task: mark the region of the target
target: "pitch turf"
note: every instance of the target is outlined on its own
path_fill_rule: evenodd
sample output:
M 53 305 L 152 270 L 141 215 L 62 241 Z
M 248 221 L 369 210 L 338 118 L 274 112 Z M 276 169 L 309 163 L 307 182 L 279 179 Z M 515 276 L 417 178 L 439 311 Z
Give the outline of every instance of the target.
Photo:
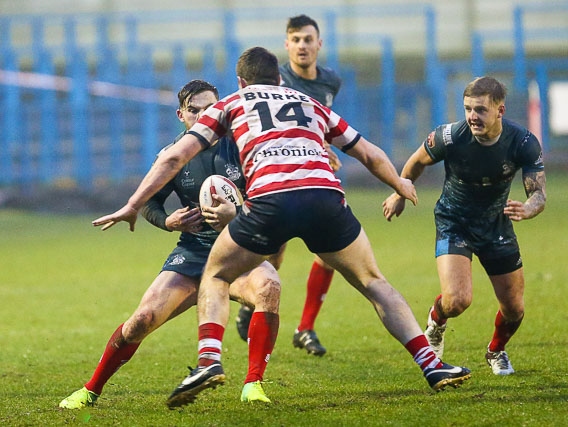
M 483 359 L 497 306 L 489 284 L 478 263 L 474 262 L 474 302 L 460 318 L 450 321 L 447 334 L 445 360 L 470 367 L 474 376 L 462 388 L 433 394 L 407 352 L 383 329 L 369 303 L 336 275 L 315 328 L 329 353 L 318 359 L 292 347 L 292 336 L 302 308 L 306 278 L 313 258 L 298 240 L 290 242 L 281 272 L 283 283 L 280 335 L 266 373 L 265 391 L 274 404 L 269 406 L 244 404 L 239 398 L 246 369 L 246 344 L 239 339 L 233 321 L 239 306 L 233 303 L 231 321 L 225 335 L 223 361 L 228 380 L 225 386 L 203 392 L 196 403 L 181 410 L 168 411 L 164 400 L 196 361 L 196 315 L 194 309 L 167 324 L 145 341 L 134 358 L 113 377 L 95 407 L 82 411 L 62 411 L 57 408 L 59 401 L 81 386 L 89 378 L 111 333 L 133 310 L 177 239 L 175 235 L 152 228 L 141 219 L 134 234 L 123 224 L 103 233 L 89 225 L 93 216 L 61 216 L 0 210 L 0 424 L 13 426 L 78 425 L 170 426 L 179 425 L 214 426 L 251 425 L 284 426 L 356 426 L 379 425 L 414 426 L 521 426 L 564 425 L 568 412 L 568 386 L 566 316 L 568 176 L 549 174 L 547 210 L 537 218 L 517 225 L 526 272 L 526 314 L 524 324 L 507 348 L 517 373 L 508 377 L 493 376 Z M 368 232 L 382 271 L 407 299 L 420 323 L 424 325 L 427 309 L 439 290 L 433 255 L 433 227 L 432 210 L 438 191 L 418 185 L 420 204 L 388 224 L 380 214 L 380 203 L 389 192 L 383 185 L 363 190 L 349 189 L 348 200 Z M 516 181 L 514 195 L 521 197 L 521 183 Z

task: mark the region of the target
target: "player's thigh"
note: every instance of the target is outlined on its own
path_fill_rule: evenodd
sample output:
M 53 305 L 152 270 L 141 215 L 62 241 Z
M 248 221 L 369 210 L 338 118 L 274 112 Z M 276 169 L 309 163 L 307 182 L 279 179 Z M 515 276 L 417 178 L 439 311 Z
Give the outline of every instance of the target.
M 328 265 L 341 273 L 346 280 L 360 291 L 364 291 L 371 281 L 375 279 L 384 279 L 384 277 L 378 268 L 370 242 L 362 227 L 359 234 L 354 241 L 345 248 L 336 252 L 316 254 Z
M 204 275 L 210 278 L 220 279 L 230 283 L 234 282 L 241 275 L 252 270 L 262 263 L 266 257 L 255 253 L 238 245 L 232 238 L 226 226 L 215 242 L 211 250 L 209 257 L 205 266 Z
M 123 325 L 123 333 L 126 339 L 133 342 L 140 342 L 149 334 L 170 319 L 182 313 L 195 304 L 196 306 L 198 285 L 198 278 L 192 278 L 170 271 L 162 271 L 156 278 L 143 296 L 139 305 L 135 311 Z
M 443 295 L 449 298 L 471 302 L 472 294 L 472 274 L 471 259 L 463 255 L 451 254 L 437 256 L 436 260 L 441 289 Z
M 267 260 L 274 266 L 276 270 L 279 270 L 281 266 L 284 259 L 284 255 L 287 244 L 288 243 L 284 243 L 280 248 L 277 253 L 268 256 Z
M 197 293 L 199 285 L 199 277 L 190 277 L 171 271 L 162 271 L 155 279 L 144 295 L 137 310 L 138 311 L 142 310 L 151 312 L 157 321 L 165 321 L 186 310 L 196 304 L 197 300 Z

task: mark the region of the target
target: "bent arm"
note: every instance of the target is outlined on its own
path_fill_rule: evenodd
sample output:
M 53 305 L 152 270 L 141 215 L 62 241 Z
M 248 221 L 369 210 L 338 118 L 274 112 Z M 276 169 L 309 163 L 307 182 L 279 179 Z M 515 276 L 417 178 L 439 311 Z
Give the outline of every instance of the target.
M 199 153 L 204 147 L 199 141 L 197 137 L 191 134 L 186 134 L 174 145 L 159 156 L 152 167 L 143 179 L 134 193 L 128 201 L 127 206 L 138 211 L 152 196 L 172 179 L 173 179 L 183 166 Z
M 166 224 L 166 220 L 168 215 L 165 209 L 165 202 L 171 191 L 165 191 L 166 186 L 147 201 L 142 208 L 140 212 L 143 217 L 151 224 L 166 231 L 171 231 Z
M 424 147 L 424 145 L 420 145 L 420 146 L 410 157 L 405 164 L 403 168 L 401 173 L 401 177 L 409 179 L 414 182 L 421 176 L 426 166 L 434 164 L 434 162 Z
M 429 155 L 422 144 L 410 157 L 405 164 L 401 173 L 401 177 L 409 180 L 414 183 L 422 174 L 426 166 L 433 164 L 434 162 Z M 382 202 L 382 204 L 384 217 L 389 221 L 395 216 L 399 217 L 404 210 L 405 206 L 405 199 L 395 192 Z
M 546 201 L 546 180 L 545 171 L 523 174 L 523 183 L 527 197 L 525 204 L 526 219 L 534 217 L 544 210 Z
M 106 215 L 91 222 L 95 226 L 102 226 L 101 230 L 105 230 L 122 221 L 130 223 L 130 230 L 134 231 L 135 225 L 139 211 L 146 202 L 178 173 L 185 164 L 203 150 L 203 146 L 200 142 L 197 137 L 191 134 L 186 134 L 173 146 L 160 155 L 150 170 L 143 179 L 135 192 L 124 206 L 120 209 L 112 214 Z
M 546 201 L 546 178 L 544 170 L 537 172 L 533 172 L 523 173 L 522 179 L 527 199 L 524 203 L 519 201 L 512 200 L 508 200 L 504 212 L 512 221 L 519 221 L 532 218 L 536 216 L 544 210 Z
M 417 196 L 413 185 L 409 180 L 403 179 L 399 176 L 394 166 L 384 151 L 361 136 L 359 141 L 352 147 L 346 153 L 359 161 L 376 177 L 384 183 L 388 185 L 392 188 L 402 197 L 411 200 L 415 205 L 417 202 Z

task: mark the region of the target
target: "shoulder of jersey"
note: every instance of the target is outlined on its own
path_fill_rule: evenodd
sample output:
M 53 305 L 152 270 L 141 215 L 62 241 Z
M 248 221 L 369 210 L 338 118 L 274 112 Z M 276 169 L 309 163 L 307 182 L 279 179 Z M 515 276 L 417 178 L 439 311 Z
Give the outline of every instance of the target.
M 319 66 L 320 75 L 325 79 L 331 79 L 339 81 L 341 81 L 341 78 L 337 72 L 333 69 L 329 67 L 325 66 L 321 66 L 320 68 Z
M 215 202 L 212 197 L 212 194 L 216 194 L 231 202 L 236 206 L 240 206 L 243 202 L 243 198 L 241 193 L 233 181 L 222 175 L 211 175 L 204 180 L 201 186 L 199 196 L 199 202 L 201 207 L 205 206 L 209 207 L 214 206 Z

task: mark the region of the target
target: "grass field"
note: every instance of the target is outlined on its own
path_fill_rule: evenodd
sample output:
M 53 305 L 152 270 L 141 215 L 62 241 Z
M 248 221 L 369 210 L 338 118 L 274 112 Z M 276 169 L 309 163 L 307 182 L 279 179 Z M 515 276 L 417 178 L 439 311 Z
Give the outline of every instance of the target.
M 112 331 L 132 312 L 178 237 L 153 228 L 141 220 L 134 234 L 123 224 L 103 233 L 89 225 L 96 214 L 88 216 L 61 216 L 0 210 L 0 425 L 17 426 L 79 425 L 112 426 L 251 426 L 256 425 L 279 426 L 562 426 L 568 418 L 567 316 L 568 242 L 568 176 L 548 176 L 548 207 L 538 218 L 516 225 L 522 250 L 527 281 L 525 322 L 507 348 L 517 373 L 506 378 L 492 375 L 483 358 L 497 307 L 489 282 L 478 263 L 474 262 L 474 303 L 462 316 L 449 322 L 445 360 L 470 367 L 474 377 L 461 388 L 433 394 L 409 355 L 382 327 L 370 304 L 336 275 L 315 329 L 329 352 L 322 358 L 311 357 L 291 345 L 293 330 L 299 320 L 305 292 L 305 281 L 313 258 L 297 239 L 290 243 L 281 272 L 283 287 L 280 335 L 266 373 L 265 390 L 274 403 L 269 406 L 243 404 L 238 400 L 246 370 L 246 346 L 237 335 L 232 319 L 225 336 L 223 362 L 228 377 L 226 386 L 203 392 L 195 403 L 181 410 L 168 411 L 164 400 L 187 373 L 186 366 L 196 364 L 196 315 L 194 309 L 165 325 L 145 341 L 134 358 L 113 377 L 95 407 L 82 411 L 62 411 L 57 408 L 59 401 L 88 380 Z M 379 184 L 375 189 L 350 190 L 348 200 L 368 232 L 382 271 L 407 299 L 421 324 L 439 288 L 433 255 L 433 225 L 432 210 L 438 191 L 418 186 L 420 204 L 389 224 L 380 216 L 380 203 L 389 192 Z M 514 196 L 522 198 L 520 182 L 514 183 Z M 233 319 L 239 306 L 231 305 Z

